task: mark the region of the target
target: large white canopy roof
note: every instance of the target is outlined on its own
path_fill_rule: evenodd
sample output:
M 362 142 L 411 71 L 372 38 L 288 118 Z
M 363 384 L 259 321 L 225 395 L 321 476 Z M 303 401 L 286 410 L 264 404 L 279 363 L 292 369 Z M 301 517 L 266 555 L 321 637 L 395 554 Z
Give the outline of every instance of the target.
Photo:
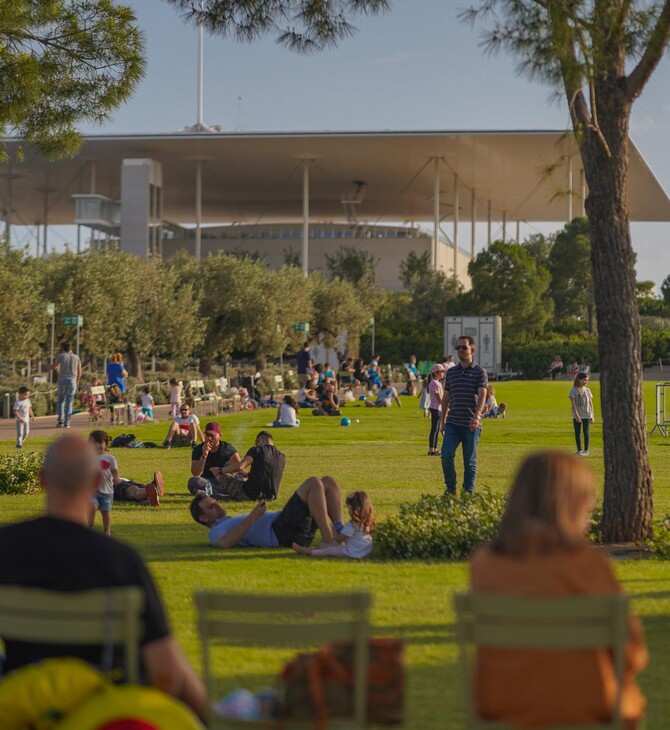
M 581 214 L 581 160 L 573 136 L 560 131 L 473 131 L 312 133 L 177 133 L 173 134 L 87 137 L 78 157 L 50 163 L 26 148 L 23 161 L 4 165 L 0 175 L 0 196 L 6 200 L 11 176 L 12 224 L 44 223 L 45 190 L 48 194 L 48 224 L 71 224 L 74 219 L 73 194 L 97 193 L 119 200 L 122 159 L 150 157 L 163 165 L 164 219 L 186 225 L 194 222 L 196 161 L 203 160 L 203 223 L 301 220 L 304 160 L 310 159 L 310 219 L 322 221 L 346 220 L 342 199 L 352 198 L 355 180 L 367 183 L 361 202 L 355 206 L 358 221 L 427 221 L 433 218 L 435 158 L 439 159 L 441 219 L 452 220 L 455 180 L 458 176 L 460 221 L 470 220 L 472 188 L 476 198 L 476 220 L 487 221 L 489 200 L 493 220 L 506 220 L 566 221 L 569 159 L 571 159 L 574 215 Z M 630 141 L 629 201 L 631 221 L 670 221 L 670 200 L 635 145 Z M 5 147 L 14 160 L 18 140 L 4 140 Z

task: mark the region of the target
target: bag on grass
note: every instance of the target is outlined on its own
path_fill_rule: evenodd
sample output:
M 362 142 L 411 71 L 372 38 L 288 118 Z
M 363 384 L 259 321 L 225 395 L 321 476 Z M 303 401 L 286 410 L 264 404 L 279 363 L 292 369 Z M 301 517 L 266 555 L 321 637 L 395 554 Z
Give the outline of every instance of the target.
M 325 728 L 328 717 L 351 716 L 354 711 L 354 646 L 352 642 L 327 643 L 316 652 L 299 654 L 285 666 L 280 676 L 280 685 L 284 696 L 282 716 L 286 718 L 314 718 L 314 728 Z M 367 718 L 369 722 L 379 724 L 402 724 L 404 719 L 404 668 L 402 656 L 402 641 L 383 637 L 368 639 Z
M 135 439 L 135 434 L 121 434 L 113 439 L 110 445 L 110 448 L 123 447 L 128 447 L 132 444 Z

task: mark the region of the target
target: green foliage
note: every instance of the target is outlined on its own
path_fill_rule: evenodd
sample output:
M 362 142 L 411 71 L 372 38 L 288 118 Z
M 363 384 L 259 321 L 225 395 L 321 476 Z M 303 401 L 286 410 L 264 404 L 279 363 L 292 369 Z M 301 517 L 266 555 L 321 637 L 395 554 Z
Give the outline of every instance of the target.
M 0 75 L 2 82 L 0 93 L 0 132 L 19 134 L 49 157 L 54 158 L 75 154 L 81 143 L 81 138 L 75 126 L 82 122 L 103 123 L 110 113 L 131 95 L 144 72 L 144 42 L 130 7 L 108 0 L 1 0 L 0 5 Z
M 670 515 L 666 515 L 663 519 L 655 523 L 654 528 L 654 535 L 652 540 L 648 542 L 648 547 L 655 553 L 658 558 L 666 559 L 670 559 Z
M 538 379 L 547 377 L 549 364 L 556 353 L 560 354 L 565 365 L 575 361 L 579 363 L 588 362 L 595 371 L 599 370 L 598 343 L 597 337 L 585 334 L 571 335 L 567 336 L 549 333 L 535 340 L 523 337 L 511 338 L 506 338 L 503 347 L 503 362 L 509 362 L 510 369 L 517 371 L 522 370 L 527 378 Z
M 195 23 L 201 22 L 209 32 L 233 37 L 241 41 L 254 41 L 269 33 L 276 34 L 279 42 L 292 50 L 305 53 L 319 51 L 325 48 L 336 46 L 338 42 L 354 34 L 357 30 L 346 17 L 362 13 L 376 15 L 391 6 L 389 0 L 330 0 L 326 2 L 307 0 L 251 0 L 205 0 L 202 12 L 193 0 L 167 0 L 184 14 L 185 18 Z
M 592 280 L 591 249 L 588 221 L 584 218 L 575 218 L 565 226 L 556 236 L 549 255 L 548 268 L 551 274 L 550 293 L 555 303 L 554 320 L 556 324 L 572 317 L 582 322 L 591 334 L 594 330 L 594 321 L 595 303 Z
M 369 252 L 353 246 L 340 246 L 333 255 L 325 253 L 326 266 L 330 275 L 359 286 L 373 287 L 375 282 L 375 270 L 376 262 L 373 255 Z
M 379 525 L 375 533 L 375 542 L 382 557 L 397 559 L 466 559 L 477 545 L 491 540 L 495 535 L 503 512 L 505 501 L 501 495 L 486 491 L 473 494 L 462 493 L 458 496 L 423 495 L 418 502 L 401 504 L 398 516 L 389 518 Z
M 34 259 L 30 258 L 20 251 L 10 249 L 8 241 L 4 237 L 0 239 L 0 289 L 4 294 L 0 311 L 0 357 L 11 359 L 24 359 L 37 354 L 46 329 L 48 319 L 45 308 L 41 303 L 41 285 Z
M 548 293 L 551 276 L 548 270 L 538 265 L 523 245 L 497 241 L 481 252 L 467 265 L 473 287 L 469 297 L 471 312 L 483 315 L 502 315 L 506 331 L 510 334 L 524 333 L 535 334 L 541 333 L 552 315 L 553 305 Z
M 21 451 L 20 453 L 0 454 L 0 495 L 21 494 L 29 494 L 39 490 L 39 474 L 42 464 L 42 455 L 31 451 Z

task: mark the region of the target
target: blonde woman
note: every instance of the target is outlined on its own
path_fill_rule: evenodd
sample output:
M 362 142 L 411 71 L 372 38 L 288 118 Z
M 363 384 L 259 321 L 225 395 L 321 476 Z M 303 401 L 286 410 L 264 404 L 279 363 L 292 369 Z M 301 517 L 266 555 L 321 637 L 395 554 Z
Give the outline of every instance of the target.
M 545 451 L 532 455 L 523 462 L 514 480 L 497 535 L 490 545 L 478 549 L 471 558 L 470 572 L 471 588 L 474 593 L 544 597 L 617 594 L 623 591 L 604 552 L 588 544 L 586 536 L 595 498 L 595 477 L 583 461 L 564 452 Z M 601 723 L 612 716 L 616 691 L 616 681 L 611 653 L 605 649 L 563 650 L 518 650 L 481 648 L 477 656 L 473 691 L 476 710 L 481 717 L 517 727 L 537 727 Z M 626 730 L 635 730 L 644 712 L 645 700 L 633 677 L 647 665 L 648 656 L 641 625 L 637 618 L 630 615 L 622 703 L 622 712 Z

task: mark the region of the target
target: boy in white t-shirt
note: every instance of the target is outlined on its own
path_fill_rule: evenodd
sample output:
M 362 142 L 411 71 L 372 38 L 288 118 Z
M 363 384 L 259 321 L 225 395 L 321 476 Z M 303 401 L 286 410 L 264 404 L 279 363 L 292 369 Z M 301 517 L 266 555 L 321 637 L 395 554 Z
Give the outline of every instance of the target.
M 29 423 L 35 419 L 29 396 L 30 392 L 28 388 L 24 386 L 18 390 L 18 397 L 14 404 L 13 408 L 16 424 L 16 448 L 21 448 L 29 433 Z
M 141 409 L 143 414 L 149 419 L 153 419 L 153 414 L 154 400 L 150 393 L 150 387 L 148 386 L 144 388 L 144 392 L 141 398 Z

